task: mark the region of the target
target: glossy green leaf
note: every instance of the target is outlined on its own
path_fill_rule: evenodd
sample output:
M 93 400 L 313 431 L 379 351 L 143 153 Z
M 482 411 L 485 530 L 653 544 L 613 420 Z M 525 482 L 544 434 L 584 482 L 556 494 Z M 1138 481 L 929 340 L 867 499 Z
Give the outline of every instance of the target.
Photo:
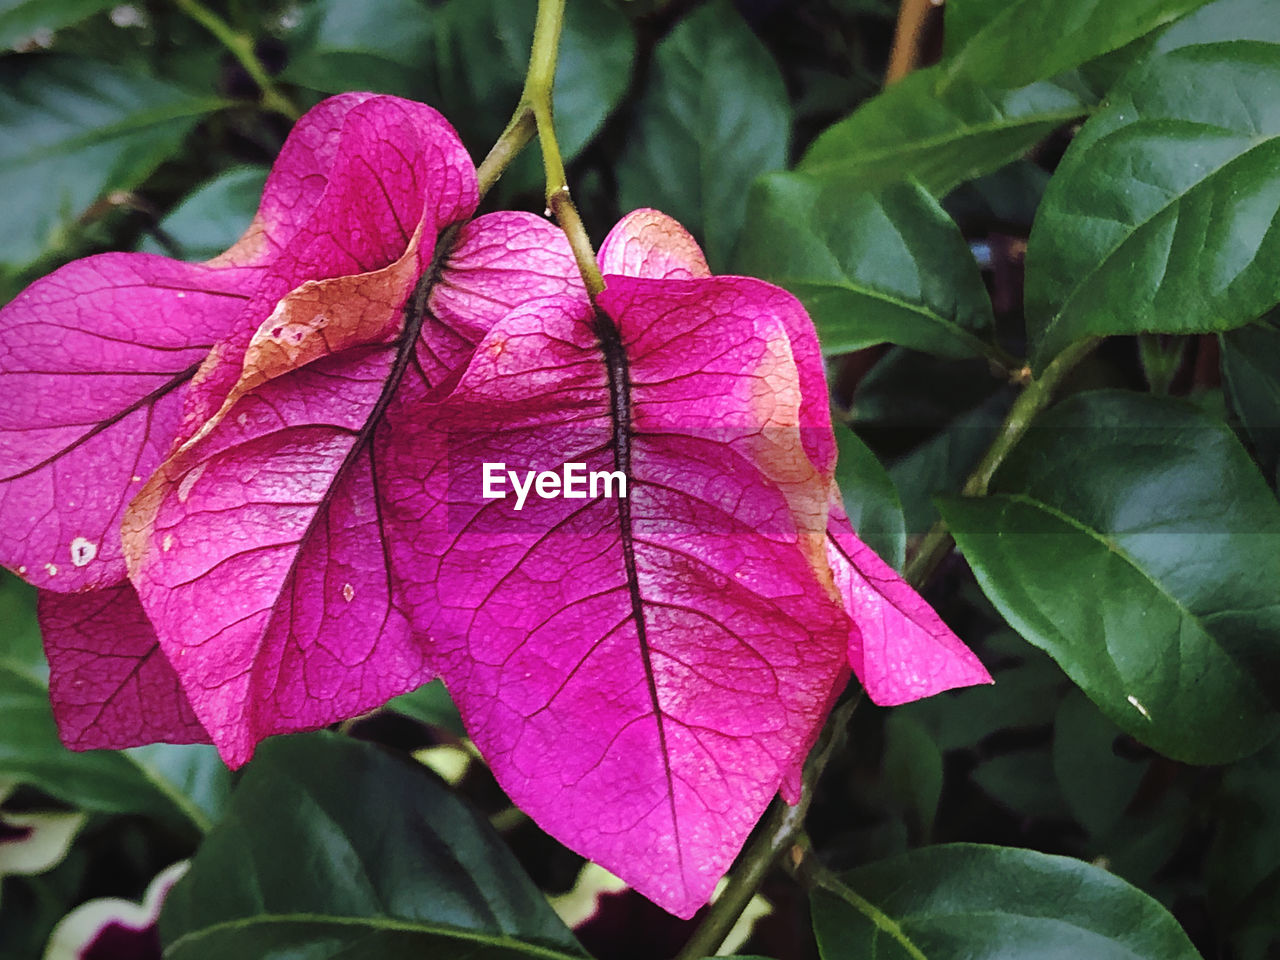
M 747 186 L 759 175 L 785 166 L 792 113 L 781 75 L 771 54 L 726 0 L 713 0 L 680 22 L 659 44 L 627 144 L 616 170 L 622 208 L 655 207 L 672 216 L 701 239 L 713 270 L 724 270 L 746 216 Z
M 1038 367 L 1068 344 L 1089 335 L 1147 332 L 1185 333 L 1223 331 L 1251 322 L 1280 300 L 1280 273 L 1272 268 L 1280 254 L 1280 44 L 1249 40 L 1192 46 L 1152 56 L 1128 75 L 1100 112 L 1085 124 L 1050 182 L 1028 246 L 1026 304 Z
M 998 14 L 982 25 L 947 64 L 944 84 L 960 78 L 1003 88 L 1019 87 L 1060 73 L 1115 50 L 1204 4 L 1206 0 L 1101 0 L 1019 0 L 1004 5 Z
M 906 531 L 902 505 L 892 480 L 875 455 L 850 428 L 836 426 L 838 457 L 836 469 L 836 479 L 842 494 L 845 509 L 858 536 L 895 569 L 901 569 L 905 556 Z
M 154 78 L 68 56 L 32 55 L 0 59 L 0 127 L 6 132 L 0 140 L 0 187 L 6 222 L 16 226 L 0 234 L 0 269 L 20 266 L 59 246 L 76 220 L 105 192 L 135 187 L 175 150 L 201 117 L 223 105 L 221 100 L 192 94 Z
M 1157 55 L 1186 47 L 1242 40 L 1280 44 L 1280 0 L 1215 0 L 1185 16 L 1159 34 L 1153 44 L 1152 55 Z
M 537 4 L 536 0 L 449 0 L 435 10 L 435 74 L 441 98 L 440 107 L 454 123 L 473 152 L 487 150 L 502 131 L 518 100 L 526 71 Z M 595 135 L 628 88 L 636 42 L 627 18 L 606 0 L 580 0 L 566 6 L 555 80 L 556 132 L 565 161 L 572 159 Z
M 890 185 L 873 194 L 828 186 L 802 174 L 778 173 L 760 179 L 752 189 L 748 212 L 748 224 L 736 256 L 737 269 L 786 287 L 803 302 L 814 321 L 825 353 L 840 354 L 886 341 L 952 358 L 980 354 L 989 348 L 976 334 L 991 328 L 991 302 L 974 259 L 960 231 L 929 193 L 915 184 Z
M 208 744 L 179 745 L 163 743 L 155 743 L 126 750 L 124 754 L 200 829 L 207 832 L 222 816 L 231 791 L 231 775 L 213 746 Z
M 44 32 L 51 33 L 116 5 L 116 0 L 0 0 L 0 50 L 7 50 Z
M 106 751 L 71 752 L 59 741 L 45 685 L 0 663 L 0 747 L 0 776 L 37 787 L 73 806 L 87 810 L 114 813 L 140 813 L 187 821 L 201 829 L 207 824 L 200 814 L 193 815 L 191 805 L 170 781 L 153 773 L 151 769 L 121 753 Z
M 461 737 L 466 735 L 459 713 L 442 681 L 435 680 L 415 690 L 395 698 L 388 702 L 387 709 L 409 717 L 425 724 L 444 728 Z
M 1069 683 L 1052 660 L 1012 631 L 1004 630 L 987 637 L 981 647 L 984 661 L 992 672 L 994 684 L 966 688 L 897 707 L 894 712 L 910 717 L 925 726 L 941 750 L 974 749 L 988 737 L 1002 730 L 1046 726 L 1052 722 L 1055 708 Z
M 1201 960 L 1175 919 L 1150 897 L 1105 871 L 1073 859 L 1013 848 L 959 844 L 928 847 L 853 871 L 841 879 L 864 904 L 864 911 L 839 894 L 820 888 L 812 896 L 813 922 L 823 960 L 873 957 L 877 960 L 1000 960 Z M 874 911 L 878 924 L 865 915 Z
M 894 807 L 899 810 L 912 836 L 926 840 L 932 828 L 943 786 L 943 761 L 941 752 L 924 725 L 894 710 L 885 721 L 882 775 Z
M 1101 391 L 1074 397 L 1045 414 L 995 478 L 995 495 L 979 500 L 945 499 L 941 510 L 988 598 L 1027 640 L 1047 651 L 1109 718 L 1128 733 L 1172 758 L 1195 763 L 1221 763 L 1247 755 L 1280 732 L 1280 596 L 1280 507 L 1232 432 L 1218 419 L 1180 402 L 1120 392 Z
M 35 590 L 7 571 L 0 571 L 0 665 L 6 666 L 43 682 L 48 672 L 35 611 Z
M 258 207 L 267 171 L 259 167 L 237 167 L 220 174 L 196 188 L 158 224 L 160 232 L 170 245 L 161 244 L 156 237 L 148 237 L 138 248 L 145 252 L 172 254 L 186 260 L 197 261 L 209 259 L 223 252 L 236 242 L 248 227 Z
M 1119 756 L 1113 748 L 1121 731 L 1082 694 L 1073 691 L 1060 705 L 1055 721 L 1052 755 L 1056 782 L 1074 818 L 1095 836 L 1105 834 L 1118 824 L 1137 791 L 1149 764 Z
M 489 826 L 421 767 L 374 746 L 323 733 L 274 740 L 263 744 L 232 798 L 228 813 L 198 851 L 189 873 L 170 894 L 160 923 L 168 957 L 183 960 L 234 957 L 320 957 L 561 958 L 585 955 Z
M 432 17 L 427 5 L 419 0 L 320 0 L 302 7 L 302 21 L 289 37 L 290 57 L 282 79 L 328 93 L 352 90 L 366 90 L 420 98 L 430 91 L 424 64 L 431 62 Z
M 944 6 L 944 18 L 943 55 L 944 59 L 950 59 L 1002 12 L 1010 6 L 1007 0 L 949 0 Z
M 942 75 L 939 66 L 915 72 L 870 100 L 818 136 L 798 165 L 798 171 L 851 188 L 863 190 L 914 178 L 936 196 L 943 196 L 960 183 L 993 171 L 1018 158 L 1055 129 L 1089 112 L 1087 91 L 1067 81 L 1043 81 L 1015 91 L 997 92 L 958 78 L 941 93 L 936 89 Z
M 1262 466 L 1270 477 L 1275 478 L 1280 461 L 1280 331 L 1273 321 L 1249 325 L 1220 335 L 1222 369 L 1232 406 L 1242 421 Z

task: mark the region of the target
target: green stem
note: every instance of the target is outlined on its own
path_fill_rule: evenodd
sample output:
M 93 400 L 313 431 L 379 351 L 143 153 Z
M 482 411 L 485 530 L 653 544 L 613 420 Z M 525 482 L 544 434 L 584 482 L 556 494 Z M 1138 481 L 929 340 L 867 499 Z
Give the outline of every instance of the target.
M 980 497 L 986 494 L 994 474 L 1024 435 L 1034 419 L 1051 401 L 1055 392 L 1065 378 L 1100 342 L 1098 338 L 1089 338 L 1064 349 L 1046 368 L 1040 378 L 1030 380 L 1009 411 L 995 439 L 962 487 L 961 494 L 966 497 Z M 919 589 L 951 548 L 951 537 L 943 521 L 939 520 L 926 534 L 921 544 L 904 570 L 904 579 Z
M 860 697 L 860 693 L 834 710 L 805 766 L 800 801 L 793 806 L 775 798 L 766 818 L 753 834 L 753 838 L 736 862 L 720 895 L 713 904 L 706 917 L 674 960 L 698 960 L 716 953 L 778 859 L 794 845 L 801 833 L 815 784 L 830 757 L 843 742 L 847 725 Z
M 603 289 L 603 282 L 594 251 L 580 216 L 572 200 L 554 127 L 553 92 L 559 45 L 563 23 L 565 0 L 539 0 L 529 64 L 520 101 L 506 128 L 477 170 L 481 196 L 488 192 L 514 158 L 530 141 L 536 131 L 543 158 L 545 177 L 545 200 L 548 214 L 554 216 L 569 242 L 588 293 L 593 300 Z
M 256 54 L 252 37 L 237 31 L 216 13 L 203 5 L 199 0 L 173 0 L 177 7 L 207 30 L 233 55 L 260 89 L 263 107 L 295 121 L 302 115 L 299 109 L 275 84 Z

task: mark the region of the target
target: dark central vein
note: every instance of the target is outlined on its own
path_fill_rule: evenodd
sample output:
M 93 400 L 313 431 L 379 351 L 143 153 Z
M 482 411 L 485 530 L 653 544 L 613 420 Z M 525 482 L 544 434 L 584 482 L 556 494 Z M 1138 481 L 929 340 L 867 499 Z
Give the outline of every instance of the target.
M 640 591 L 635 554 L 630 501 L 629 497 L 617 497 L 620 535 L 632 615 L 636 628 L 648 691 L 654 713 L 663 765 L 669 787 L 668 800 L 677 858 L 681 865 L 681 883 L 684 883 L 682 846 L 674 796 L 675 782 L 670 760 L 663 711 L 660 705 L 645 617 L 644 602 Z M 612 319 L 597 308 L 594 326 L 604 356 L 608 376 L 615 470 L 622 471 L 629 485 L 633 485 L 631 466 L 632 411 L 629 363 L 618 328 Z

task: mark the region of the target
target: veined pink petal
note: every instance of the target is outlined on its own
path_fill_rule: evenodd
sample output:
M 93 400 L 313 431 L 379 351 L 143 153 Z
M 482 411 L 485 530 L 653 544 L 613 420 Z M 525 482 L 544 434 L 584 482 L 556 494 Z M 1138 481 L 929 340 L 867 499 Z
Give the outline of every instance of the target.
M 74 749 L 118 749 L 161 741 L 172 743 L 209 743 L 209 736 L 197 719 L 175 673 L 162 651 L 132 586 L 126 584 L 81 594 L 39 593 L 38 617 L 50 666 L 50 694 L 62 742 Z
M 0 311 L 0 387 L 6 397 L 0 415 L 0 561 L 37 586 L 62 592 L 119 583 L 125 572 L 118 531 L 127 504 L 168 451 L 179 421 L 182 393 L 214 341 L 228 332 L 251 295 L 256 273 L 240 268 L 213 269 L 144 254 L 106 254 L 71 263 L 26 289 Z
M 430 266 L 436 236 L 446 226 L 469 216 L 478 202 L 474 168 L 455 132 L 439 113 L 426 105 L 388 96 L 347 99 L 317 114 L 318 130 L 309 130 L 312 113 L 299 122 L 304 142 L 320 139 L 328 164 L 323 173 L 313 172 L 318 160 L 301 148 L 281 154 L 268 180 L 260 217 L 266 221 L 297 204 L 309 211 L 304 221 L 291 223 L 279 233 L 287 239 L 271 260 L 254 297 L 229 335 L 218 342 L 194 379 L 184 405 L 182 439 L 193 437 L 222 406 L 241 377 L 250 340 L 264 327 L 281 301 L 303 283 L 376 272 L 406 258 L 416 235 L 423 239 L 413 246 L 419 275 Z M 300 188 L 299 184 L 325 184 L 317 197 L 314 185 Z
M 645 208 L 628 213 L 613 227 L 600 249 L 598 259 L 602 273 L 653 279 L 695 279 L 712 276 L 705 257 L 696 241 L 676 220 L 656 210 Z
M 787 295 L 755 280 L 709 279 L 698 285 L 613 277 L 600 303 L 617 322 L 595 317 L 581 298 L 554 298 L 519 307 L 490 330 L 448 398 L 392 421 L 400 440 L 388 462 L 391 539 L 408 606 L 477 743 L 513 800 L 561 841 L 612 870 L 664 908 L 687 917 L 705 902 L 786 774 L 810 744 L 844 663 L 849 624 L 825 574 L 826 481 L 809 462 L 801 443 L 802 398 L 786 332 L 775 313 L 789 308 Z M 585 471 L 625 471 L 630 487 L 625 500 L 599 490 L 580 499 L 530 497 L 517 513 L 513 497 L 484 499 L 482 464 L 500 462 L 521 474 L 581 462 Z
M 375 467 L 369 447 L 391 380 L 403 375 L 405 348 L 383 337 L 315 360 L 302 350 L 298 368 L 264 377 L 257 369 L 246 373 L 249 386 L 236 389 L 218 418 L 162 465 L 132 506 L 124 533 L 132 577 L 164 649 L 187 687 L 194 709 L 230 766 L 243 764 L 263 736 L 320 726 L 365 711 L 430 679 L 419 645 L 411 641 L 405 620 L 391 604 Z M 332 317 L 334 335 L 400 316 L 416 278 L 412 271 L 398 279 L 394 266 L 381 273 L 382 288 L 363 275 L 326 281 L 320 302 Z
M 306 225 L 328 186 L 330 169 L 340 147 L 342 131 L 348 112 L 377 95 L 352 91 L 328 98 L 307 112 L 292 129 L 270 171 L 260 206 L 253 221 L 238 242 L 210 263 L 214 265 L 266 265 L 285 250 L 300 229 Z
M 457 362 L 508 303 L 518 303 L 529 291 L 574 289 L 576 270 L 563 235 L 538 217 L 505 214 L 485 217 L 461 230 L 438 275 L 419 280 L 431 267 L 435 220 L 425 216 L 399 259 L 377 271 L 304 283 L 281 299 L 244 349 L 239 377 L 216 410 L 158 471 L 135 502 L 124 529 L 133 579 L 165 649 L 186 685 L 196 711 L 229 765 L 243 764 L 263 736 L 320 726 L 363 712 L 431 679 L 422 647 L 394 602 L 382 513 L 381 457 L 392 439 L 381 417 L 405 390 L 423 395 L 449 372 L 441 357 Z M 429 309 L 415 305 L 425 295 Z
M 832 499 L 828 555 L 845 606 L 855 625 L 849 640 L 850 664 L 874 702 L 888 706 L 919 699 L 950 688 L 992 681 L 979 661 L 908 584 L 853 534 L 837 493 Z M 619 221 L 602 247 L 600 258 L 603 271 L 657 278 L 690 279 L 706 275 L 705 261 L 693 238 L 674 220 L 654 210 L 636 210 Z M 779 313 L 790 339 L 807 405 L 806 422 L 815 426 L 806 434 L 808 450 L 817 469 L 833 478 L 835 451 L 830 430 L 827 392 L 820 349 L 812 323 L 801 311 Z M 799 797 L 799 765 L 784 785 L 783 795 L 792 803 Z
M 829 556 L 833 573 L 850 615 L 861 631 L 849 648 L 850 664 L 873 702 L 883 706 L 899 705 L 957 687 L 994 682 L 979 660 L 943 622 L 936 612 L 885 562 L 854 535 L 837 494 L 833 497 L 829 531 Z
M 601 248 L 598 259 L 607 284 L 609 274 L 660 280 L 698 280 L 711 276 L 704 255 L 694 239 L 676 220 L 654 209 L 639 209 L 624 216 L 610 232 Z M 805 446 L 816 468 L 834 478 L 836 449 L 830 421 L 829 400 L 821 351 L 812 321 L 797 302 L 777 314 L 786 330 L 797 367 L 803 399 L 802 418 Z M 741 278 L 755 285 L 759 281 Z M 771 288 L 788 298 L 779 288 Z
M 585 289 L 564 232 L 544 219 L 526 212 L 502 211 L 484 215 L 463 225 L 443 265 L 439 281 L 430 292 L 430 306 L 418 347 L 418 362 L 424 378 L 437 384 L 469 357 L 476 343 L 512 308 L 535 299 L 562 294 L 585 298 Z

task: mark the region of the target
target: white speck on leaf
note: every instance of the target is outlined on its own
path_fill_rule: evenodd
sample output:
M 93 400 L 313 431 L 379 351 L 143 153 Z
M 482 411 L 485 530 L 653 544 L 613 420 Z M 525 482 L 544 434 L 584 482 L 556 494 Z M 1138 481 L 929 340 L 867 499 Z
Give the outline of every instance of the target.
M 163 538 L 162 543 L 162 552 L 169 552 L 173 545 L 173 539 L 172 534 L 166 533 Z
M 70 543 L 70 554 L 73 565 L 77 567 L 84 567 L 96 557 L 98 546 L 84 537 L 76 537 Z
M 186 502 L 194 485 L 201 477 L 205 471 L 206 467 L 206 463 L 201 463 L 194 468 L 183 477 L 179 484 L 177 494 L 180 503 Z
M 43 565 L 49 576 L 56 576 L 58 571 L 58 567 L 52 563 L 46 563 Z
M 350 602 L 353 600 L 355 593 L 353 586 L 349 583 L 345 583 L 342 589 L 342 594 L 346 602 Z
M 1149 712 L 1141 702 L 1134 695 L 1128 695 L 1127 698 L 1128 702 L 1140 712 L 1145 719 L 1150 720 L 1151 718 Z

